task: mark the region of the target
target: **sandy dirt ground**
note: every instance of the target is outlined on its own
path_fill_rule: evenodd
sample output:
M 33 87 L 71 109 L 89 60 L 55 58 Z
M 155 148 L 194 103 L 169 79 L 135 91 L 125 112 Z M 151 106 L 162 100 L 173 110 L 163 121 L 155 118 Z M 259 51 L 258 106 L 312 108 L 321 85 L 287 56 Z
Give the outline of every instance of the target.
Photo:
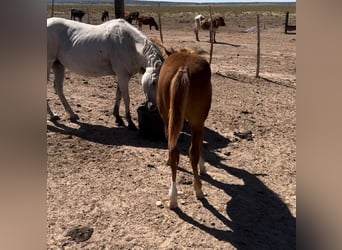
M 70 123 L 50 81 L 47 87 L 47 97 L 52 109 L 62 118 L 57 124 L 47 120 L 47 249 L 295 249 L 296 231 L 296 35 L 284 35 L 283 16 L 270 16 L 262 15 L 260 79 L 255 79 L 256 63 L 256 33 L 240 32 L 255 25 L 255 16 L 231 17 L 226 19 L 227 26 L 218 29 L 211 68 L 212 72 L 213 99 L 205 130 L 204 155 L 208 174 L 201 177 L 205 199 L 200 201 L 195 198 L 192 185 L 193 179 L 187 151 L 190 143 L 190 135 L 186 132 L 182 133 L 180 139 L 181 158 L 177 175 L 179 208 L 171 211 L 167 206 L 168 192 L 171 179 L 171 169 L 166 165 L 167 145 L 162 141 L 150 141 L 143 138 L 137 132 L 116 126 L 112 113 L 117 80 L 111 76 L 88 78 L 66 71 L 64 90 L 70 104 L 80 117 L 79 123 Z M 176 19 L 163 15 L 164 44 L 178 48 L 184 47 L 204 51 L 203 56 L 209 59 L 210 44 L 208 32 L 200 31 L 201 42 L 196 43 L 190 17 Z M 131 111 L 134 122 L 138 125 L 136 108 L 145 100 L 140 83 L 141 75 L 135 75 L 130 82 Z M 143 27 L 143 32 L 150 38 L 159 38 L 159 32 Z M 124 114 L 123 104 L 119 111 Z

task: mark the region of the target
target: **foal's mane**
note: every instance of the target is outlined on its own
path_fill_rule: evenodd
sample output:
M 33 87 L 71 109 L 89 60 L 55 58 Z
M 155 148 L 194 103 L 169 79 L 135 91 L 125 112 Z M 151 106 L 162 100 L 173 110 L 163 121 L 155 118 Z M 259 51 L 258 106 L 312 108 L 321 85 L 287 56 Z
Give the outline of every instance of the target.
M 161 51 L 164 58 L 165 59 L 172 54 L 180 52 L 185 53 L 194 54 L 192 53 L 198 54 L 200 54 L 199 53 L 192 49 L 185 48 L 181 48 L 178 50 L 174 49 L 172 46 L 168 48 L 162 43 L 157 39 L 153 38 L 152 37 L 151 42 L 152 42 L 157 46 L 158 46 Z

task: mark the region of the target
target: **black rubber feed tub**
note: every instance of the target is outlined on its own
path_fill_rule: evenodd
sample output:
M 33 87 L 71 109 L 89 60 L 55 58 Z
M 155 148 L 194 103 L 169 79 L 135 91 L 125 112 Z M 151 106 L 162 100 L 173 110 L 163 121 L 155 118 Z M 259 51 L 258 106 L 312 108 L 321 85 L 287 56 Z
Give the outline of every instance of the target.
M 150 111 L 146 105 L 142 105 L 137 108 L 138 117 L 139 129 L 139 133 L 143 138 L 151 140 L 166 140 L 165 135 L 164 128 L 164 124 L 157 109 Z

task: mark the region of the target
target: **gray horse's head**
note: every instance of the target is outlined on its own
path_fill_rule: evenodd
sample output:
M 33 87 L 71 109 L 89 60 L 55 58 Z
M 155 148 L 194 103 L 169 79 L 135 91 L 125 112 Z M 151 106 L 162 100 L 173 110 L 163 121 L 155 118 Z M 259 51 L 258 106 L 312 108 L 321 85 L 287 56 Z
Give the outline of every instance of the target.
M 152 102 L 153 106 L 157 108 L 157 96 L 158 82 L 160 69 L 163 63 L 163 57 L 159 58 L 161 59 L 158 59 L 154 62 L 152 67 L 147 67 L 145 72 L 141 80 L 143 88 L 144 91 L 147 99 L 147 102 Z
M 160 65 L 155 66 L 157 67 L 147 67 L 145 72 L 142 77 L 142 84 L 143 90 L 146 96 L 147 100 L 147 102 L 151 102 L 155 108 L 157 104 L 156 101 L 156 100 L 158 84 L 159 72 L 160 72 L 161 62 Z
M 161 67 L 164 61 L 163 55 L 162 54 L 160 50 L 155 44 L 148 40 L 146 40 L 146 43 L 143 50 L 143 54 L 144 54 L 147 60 L 147 66 L 142 78 L 142 83 L 143 89 L 147 99 L 147 102 L 151 102 L 155 109 L 157 105 L 156 101 L 157 97 L 158 80 Z

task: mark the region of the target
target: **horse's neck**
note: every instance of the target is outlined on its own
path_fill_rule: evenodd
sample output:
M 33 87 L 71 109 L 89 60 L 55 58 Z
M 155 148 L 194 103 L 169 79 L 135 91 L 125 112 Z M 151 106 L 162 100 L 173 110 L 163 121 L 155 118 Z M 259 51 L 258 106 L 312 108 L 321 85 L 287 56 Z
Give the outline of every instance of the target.
M 154 65 L 158 65 L 161 66 L 162 62 L 163 64 L 164 59 L 161 52 L 160 51 L 153 43 L 148 40 L 146 40 L 146 43 L 143 50 L 143 54 L 144 54 L 147 60 L 147 67 L 155 68 L 156 66 Z

